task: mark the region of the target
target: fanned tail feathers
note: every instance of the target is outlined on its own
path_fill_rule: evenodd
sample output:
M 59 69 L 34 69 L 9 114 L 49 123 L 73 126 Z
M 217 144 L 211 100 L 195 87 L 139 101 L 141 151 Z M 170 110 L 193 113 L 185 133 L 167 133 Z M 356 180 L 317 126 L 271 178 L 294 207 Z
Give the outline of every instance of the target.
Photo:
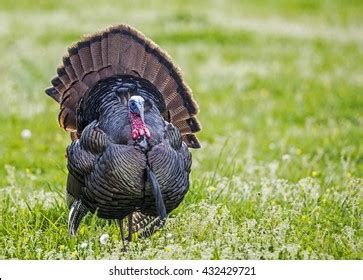
M 164 118 L 180 129 L 183 139 L 190 147 L 199 148 L 200 144 L 194 133 L 202 129 L 196 117 L 198 106 L 193 98 L 191 90 L 184 81 L 180 69 L 172 62 L 171 58 L 154 43 L 137 30 L 125 24 L 121 24 L 86 37 L 68 49 L 68 53 L 63 59 L 62 65 L 58 67 L 56 77 L 51 80 L 52 86 L 45 92 L 60 104 L 59 123 L 66 131 L 76 132 L 76 114 L 80 101 L 87 91 L 100 80 L 116 75 L 131 75 L 148 80 L 156 87 L 163 97 L 166 109 L 163 113 Z

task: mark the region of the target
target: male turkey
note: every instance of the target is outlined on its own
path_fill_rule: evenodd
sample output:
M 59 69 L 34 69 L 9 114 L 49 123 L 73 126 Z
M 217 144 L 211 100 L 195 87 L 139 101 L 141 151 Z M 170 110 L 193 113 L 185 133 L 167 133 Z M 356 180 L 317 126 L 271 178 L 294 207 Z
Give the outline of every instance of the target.
M 124 239 L 123 219 L 128 216 L 128 238 L 131 239 L 132 233 L 140 231 L 141 236 L 148 236 L 155 230 L 163 226 L 166 216 L 179 205 L 188 190 L 190 169 L 192 160 L 188 147 L 199 149 L 200 145 L 194 133 L 201 129 L 196 116 L 198 107 L 192 96 L 191 90 L 184 82 L 180 71 L 165 52 L 159 49 L 157 45 L 129 25 L 119 25 L 86 37 L 68 49 L 68 54 L 63 57 L 63 64 L 57 68 L 57 75 L 51 82 L 53 86 L 45 90 L 47 94 L 60 103 L 59 125 L 71 134 L 72 143 L 67 148 L 68 169 L 67 192 L 67 203 L 70 210 L 68 224 L 70 234 L 76 234 L 79 224 L 88 211 L 95 213 L 100 217 L 119 221 L 122 236 Z

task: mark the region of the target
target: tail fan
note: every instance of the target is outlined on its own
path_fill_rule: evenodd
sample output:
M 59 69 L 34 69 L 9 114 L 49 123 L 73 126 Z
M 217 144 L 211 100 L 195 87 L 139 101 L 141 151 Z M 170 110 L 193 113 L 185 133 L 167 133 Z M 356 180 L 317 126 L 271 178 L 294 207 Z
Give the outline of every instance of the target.
M 193 98 L 191 90 L 184 81 L 180 70 L 172 61 L 168 54 L 162 50 L 153 42 L 135 29 L 122 23 L 86 37 L 68 49 L 68 53 L 63 59 L 62 65 L 58 67 L 56 77 L 51 81 L 52 87 L 46 89 L 46 93 L 60 103 L 59 124 L 66 130 L 74 133 L 76 129 L 76 119 L 77 109 L 82 98 L 89 89 L 99 81 L 115 75 L 130 75 L 148 80 L 156 87 L 163 97 L 167 109 L 163 113 L 164 118 L 179 128 L 183 136 L 183 140 L 191 147 L 199 149 L 200 145 L 194 133 L 200 131 L 201 127 L 196 117 L 198 106 Z

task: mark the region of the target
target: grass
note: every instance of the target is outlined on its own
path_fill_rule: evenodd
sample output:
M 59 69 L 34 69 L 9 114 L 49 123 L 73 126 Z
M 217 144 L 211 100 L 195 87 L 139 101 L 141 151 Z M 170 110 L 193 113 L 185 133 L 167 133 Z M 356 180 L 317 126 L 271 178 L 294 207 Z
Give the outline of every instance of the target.
M 0 258 L 35 259 L 276 259 L 363 259 L 362 237 L 363 133 L 363 51 L 362 20 L 363 6 L 361 1 L 317 1 L 313 0 L 247 1 L 212 2 L 204 1 L 174 1 L 166 5 L 161 1 L 121 1 L 98 2 L 94 1 L 4 1 L 0 3 L 0 220 Z M 203 130 L 199 135 L 203 148 L 193 152 L 192 184 L 186 199 L 172 214 L 165 228 L 150 238 L 131 243 L 128 252 L 124 253 L 116 225 L 91 216 L 86 219 L 75 238 L 67 234 L 67 210 L 64 198 L 66 175 L 65 147 L 70 143 L 68 135 L 59 128 L 57 122 L 58 106 L 43 93 L 67 47 L 82 35 L 119 22 L 126 22 L 140 29 L 171 54 L 175 61 L 181 66 L 199 104 Z M 98 238 L 106 232 L 110 237 L 106 245 L 101 245 Z M 32 138 L 23 139 L 20 134 L 26 128 L 32 132 Z

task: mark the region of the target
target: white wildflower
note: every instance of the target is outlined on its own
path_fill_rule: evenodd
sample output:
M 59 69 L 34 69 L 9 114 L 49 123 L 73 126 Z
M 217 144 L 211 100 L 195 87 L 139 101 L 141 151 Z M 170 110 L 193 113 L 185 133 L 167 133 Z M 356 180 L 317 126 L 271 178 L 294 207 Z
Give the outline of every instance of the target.
M 279 166 L 279 163 L 276 161 L 274 161 L 270 163 L 269 162 L 268 166 L 270 173 L 270 177 L 274 178 L 276 175 L 277 170 Z
M 87 248 L 88 244 L 87 242 L 83 242 L 80 246 L 82 250 L 83 249 Z M 102 242 L 101 241 L 101 243 L 102 243 Z
M 32 193 L 28 194 L 26 200 L 27 202 L 30 207 L 34 207 L 37 203 L 41 204 L 44 208 L 48 209 L 54 206 L 54 205 L 57 201 L 61 201 L 61 198 L 57 193 L 53 192 L 46 192 L 43 190 L 39 190 L 41 191 L 35 191 Z M 26 208 L 26 205 L 24 201 L 24 205 L 20 204 L 22 208 Z
M 289 154 L 285 154 L 282 156 L 282 160 L 285 161 L 289 161 L 291 157 Z
M 254 219 L 246 219 L 245 223 L 246 222 L 247 229 L 252 230 L 254 229 L 257 223 L 258 222 Z
M 108 242 L 109 236 L 108 234 L 103 234 L 99 237 L 101 238 L 99 239 L 101 244 L 103 245 L 107 243 Z
M 21 132 L 21 137 L 24 139 L 30 139 L 32 135 L 31 131 L 28 129 L 23 129 Z

